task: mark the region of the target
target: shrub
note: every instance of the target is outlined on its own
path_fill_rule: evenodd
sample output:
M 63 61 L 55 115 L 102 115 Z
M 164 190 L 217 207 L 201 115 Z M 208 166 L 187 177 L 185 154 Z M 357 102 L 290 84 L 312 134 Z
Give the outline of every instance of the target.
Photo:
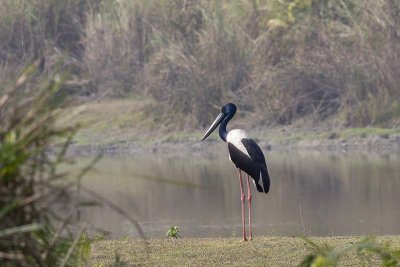
M 51 97 L 60 86 L 63 80 L 63 75 L 54 74 L 42 84 L 43 88 L 35 83 L 29 83 L 37 68 L 39 60 L 24 71 L 10 89 L 6 89 L 6 93 L 0 98 L 0 252 L 2 266 L 67 266 L 75 265 L 90 253 L 90 244 L 88 238 L 83 234 L 85 226 L 76 229 L 77 225 L 73 226 L 73 217 L 79 202 L 79 183 L 83 172 L 74 179 L 59 170 L 59 165 L 68 163 L 65 156 L 67 148 L 77 127 L 71 126 L 56 125 L 56 120 L 60 115 L 54 108 L 49 101 Z M 29 98 L 21 98 L 25 90 L 30 91 L 33 96 Z

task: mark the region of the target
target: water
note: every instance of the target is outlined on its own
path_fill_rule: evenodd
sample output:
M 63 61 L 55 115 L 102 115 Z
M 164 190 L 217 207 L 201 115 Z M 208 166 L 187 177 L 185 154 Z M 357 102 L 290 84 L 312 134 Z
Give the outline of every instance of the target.
M 271 179 L 270 194 L 258 193 L 252 185 L 253 199 L 253 235 L 317 235 L 321 236 L 342 235 L 400 234 L 400 155 L 394 154 L 347 153 L 289 152 L 269 152 L 266 157 Z M 237 171 L 224 153 L 223 155 L 186 157 L 165 159 L 156 156 L 136 157 L 115 157 L 103 158 L 84 180 L 84 184 L 106 197 L 137 219 L 146 235 L 151 238 L 164 237 L 168 228 L 174 225 L 178 226 L 183 237 L 227 237 L 241 234 L 241 207 Z M 106 206 L 83 208 L 83 218 L 89 220 L 97 227 L 111 232 L 111 237 L 138 237 L 138 231 L 125 218 Z

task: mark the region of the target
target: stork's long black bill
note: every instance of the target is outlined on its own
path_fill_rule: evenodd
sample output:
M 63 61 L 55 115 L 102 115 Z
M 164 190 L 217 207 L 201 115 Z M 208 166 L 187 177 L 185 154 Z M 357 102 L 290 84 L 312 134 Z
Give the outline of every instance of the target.
M 218 126 L 222 121 L 224 117 L 224 114 L 222 113 L 220 113 L 216 118 L 210 127 L 204 135 L 201 140 L 202 141 L 206 139 Z

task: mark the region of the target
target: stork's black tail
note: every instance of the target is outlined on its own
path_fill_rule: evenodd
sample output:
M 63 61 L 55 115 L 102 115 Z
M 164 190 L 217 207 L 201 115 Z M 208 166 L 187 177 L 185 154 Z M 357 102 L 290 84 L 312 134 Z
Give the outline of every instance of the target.
M 270 184 L 270 179 L 267 168 L 266 166 L 262 166 L 260 169 L 261 173 L 261 175 L 263 186 L 263 190 L 266 194 L 267 193 L 269 192 Z
M 258 192 L 262 193 L 263 192 L 263 188 L 257 183 L 256 182 L 254 183 Z

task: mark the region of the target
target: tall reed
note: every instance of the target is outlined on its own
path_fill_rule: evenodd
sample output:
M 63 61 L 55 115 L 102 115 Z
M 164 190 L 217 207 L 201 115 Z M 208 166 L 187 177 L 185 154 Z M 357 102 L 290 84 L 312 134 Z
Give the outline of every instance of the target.
M 317 123 L 330 119 L 332 123 L 344 126 L 359 126 L 376 125 L 394 127 L 400 124 L 399 85 L 400 49 L 399 44 L 400 8 L 398 2 L 393 0 L 364 1 L 336 0 L 298 0 L 284 1 L 270 0 L 208 1 L 178 0 L 173 1 L 105 0 L 92 1 L 80 0 L 57 1 L 53 0 L 16 1 L 4 0 L 0 6 L 0 78 L 17 72 L 21 63 L 48 50 L 55 50 L 64 55 L 70 65 L 74 65 L 75 87 L 66 93 L 78 97 L 83 95 L 98 98 L 137 96 L 157 99 L 165 114 L 174 115 L 174 120 L 165 119 L 164 123 L 174 128 L 189 129 L 204 127 L 222 103 L 233 101 L 249 113 L 257 113 L 253 124 L 289 124 L 298 120 L 309 119 Z

